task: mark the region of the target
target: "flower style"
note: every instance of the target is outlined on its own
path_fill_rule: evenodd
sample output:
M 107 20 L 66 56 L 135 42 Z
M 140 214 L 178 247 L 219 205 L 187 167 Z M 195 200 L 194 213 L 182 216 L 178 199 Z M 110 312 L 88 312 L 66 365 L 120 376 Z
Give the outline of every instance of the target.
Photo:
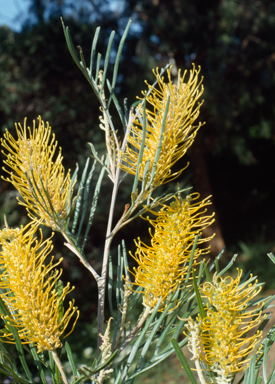
M 143 92 L 146 100 L 146 106 L 150 104 L 153 110 L 146 108 L 144 117 L 143 115 L 143 106 L 141 102 L 136 109 L 135 118 L 128 134 L 125 153 L 120 153 L 118 165 L 123 170 L 131 174 L 136 174 L 138 165 L 139 153 L 142 147 L 143 127 L 142 120 L 146 118 L 146 132 L 142 159 L 138 169 L 139 179 L 142 180 L 146 178 L 145 173 L 146 164 L 149 160 L 148 183 L 153 176 L 153 185 L 155 187 L 175 178 L 184 170 L 175 173 L 171 173 L 171 168 L 186 152 L 193 142 L 197 132 L 201 125 L 194 126 L 193 124 L 199 115 L 200 105 L 195 106 L 197 100 L 203 92 L 202 80 L 198 80 L 200 69 L 196 70 L 194 66 L 190 73 L 188 81 L 184 82 L 185 81 L 187 70 L 182 77 L 179 69 L 178 74 L 178 78 L 177 85 L 172 83 L 171 76 L 171 69 L 168 69 L 168 83 L 164 83 L 164 78 L 159 75 L 158 68 L 154 73 L 158 83 L 159 89 L 153 87 L 148 84 L 149 92 Z M 165 117 L 165 110 L 169 99 L 168 113 L 166 117 L 164 130 L 162 138 L 162 128 Z M 157 160 L 155 174 L 153 175 L 153 164 Z M 157 156 L 158 148 L 161 144 L 161 148 L 158 159 Z
M 55 161 L 53 159 L 57 145 L 55 141 L 55 134 L 51 135 L 51 128 L 48 123 L 45 125 L 40 116 L 38 118 L 38 128 L 33 120 L 33 129 L 26 126 L 26 118 L 23 127 L 19 124 L 15 124 L 18 138 L 16 140 L 7 130 L 4 136 L 6 140 L 2 140 L 2 144 L 9 152 L 8 154 L 4 153 L 7 159 L 3 162 L 15 172 L 4 170 L 10 174 L 10 178 L 5 179 L 12 183 L 19 192 L 24 200 L 18 202 L 27 208 L 29 215 L 33 220 L 37 220 L 37 215 L 47 225 L 56 230 L 63 226 L 70 213 L 73 188 L 74 184 L 71 180 L 69 171 L 66 176 L 62 163 L 61 148 Z
M 34 236 L 38 226 L 31 223 L 27 227 L 16 230 L 8 228 L 0 232 L 0 242 L 1 246 L 0 257 L 0 265 L 1 271 L 0 278 L 1 298 L 8 308 L 12 316 L 3 316 L 6 324 L 5 329 L 1 331 L 1 339 L 5 342 L 14 342 L 13 336 L 9 329 L 9 325 L 16 327 L 20 338 L 25 343 L 33 343 L 37 346 L 38 352 L 45 350 L 54 350 L 62 346 L 60 338 L 66 329 L 71 318 L 76 311 L 77 314 L 76 319 L 71 330 L 65 337 L 72 332 L 79 315 L 77 308 L 73 306 L 74 302 L 70 302 L 67 311 L 63 314 L 63 302 L 67 294 L 72 291 L 69 283 L 63 288 L 57 289 L 62 270 L 58 271 L 54 268 L 63 260 L 61 258 L 57 263 L 53 264 L 53 256 L 49 263 L 45 266 L 44 262 L 52 249 L 52 243 L 50 239 L 43 241 L 42 232 L 40 241 Z
M 134 268 L 135 284 L 144 288 L 143 297 L 143 301 L 144 305 L 154 308 L 161 296 L 162 300 L 160 307 L 160 311 L 165 308 L 165 304 L 175 290 L 182 285 L 188 269 L 191 253 L 195 238 L 203 229 L 207 227 L 214 221 L 213 216 L 203 216 L 207 209 L 201 210 L 211 203 L 208 198 L 198 202 L 193 202 L 198 199 L 199 195 L 194 193 L 189 196 L 185 199 L 178 197 L 172 202 L 170 206 L 165 206 L 157 213 L 151 212 L 158 216 L 155 220 L 146 219 L 151 223 L 155 230 L 153 236 L 150 229 L 151 241 L 151 246 L 148 246 L 139 240 L 135 242 L 137 249 L 134 255 L 130 254 L 138 262 L 138 269 Z M 194 253 L 193 262 L 196 265 L 196 260 L 200 255 L 208 252 L 209 248 L 204 249 L 196 249 Z M 197 244 L 201 244 L 211 239 L 205 238 L 203 239 L 198 239 Z
M 211 371 L 217 373 L 219 378 L 218 383 L 226 383 L 231 382 L 233 375 L 237 372 L 245 369 L 249 360 L 248 354 L 254 350 L 261 337 L 261 332 L 257 331 L 253 336 L 246 337 L 247 332 L 258 326 L 263 319 L 259 306 L 254 307 L 252 310 L 246 311 L 249 301 L 253 298 L 260 292 L 261 288 L 257 287 L 257 279 L 253 284 L 252 282 L 255 278 L 251 276 L 245 283 L 239 284 L 243 272 L 238 270 L 238 275 L 235 280 L 230 277 L 223 278 L 215 274 L 213 278 L 213 283 L 207 282 L 200 286 L 199 289 L 203 296 L 209 300 L 207 307 L 207 316 L 202 320 L 199 315 L 197 320 L 201 333 L 200 337 L 202 345 L 203 352 L 201 356 L 201 360 L 207 363 Z

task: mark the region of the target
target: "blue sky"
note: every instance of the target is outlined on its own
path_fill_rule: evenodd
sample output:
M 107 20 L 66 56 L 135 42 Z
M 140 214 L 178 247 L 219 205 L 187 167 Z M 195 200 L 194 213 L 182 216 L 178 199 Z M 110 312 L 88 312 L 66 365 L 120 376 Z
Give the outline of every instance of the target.
M 28 10 L 31 2 L 31 0 L 0 0 L 0 26 L 6 25 L 15 31 L 19 32 L 28 14 Z M 123 12 L 123 8 L 125 0 L 111 0 L 109 4 L 108 12 Z M 93 14 L 94 16 L 92 0 L 90 4 L 90 12 L 91 20 L 94 21 Z M 77 0 L 71 1 L 76 7 L 78 3 Z M 70 11 L 67 10 L 66 14 L 70 14 Z M 90 3 L 87 1 L 86 4 L 87 5 Z
M 22 22 L 24 19 L 28 9 L 30 1 L 28 0 L 0 0 L 0 26 L 5 25 L 9 26 L 12 29 L 16 31 L 20 31 Z

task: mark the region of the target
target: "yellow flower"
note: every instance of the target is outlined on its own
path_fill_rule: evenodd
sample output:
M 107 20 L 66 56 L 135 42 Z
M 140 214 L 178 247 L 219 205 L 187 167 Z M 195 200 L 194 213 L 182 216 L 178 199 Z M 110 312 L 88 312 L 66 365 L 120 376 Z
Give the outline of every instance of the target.
M 197 194 L 192 194 L 185 199 L 178 198 L 169 206 L 162 207 L 155 220 L 146 219 L 151 223 L 155 230 L 153 236 L 150 229 L 151 241 L 151 246 L 148 246 L 139 240 L 135 241 L 137 248 L 135 255 L 130 254 L 138 262 L 138 268 L 134 270 L 135 284 L 144 288 L 144 293 L 143 301 L 144 305 L 153 308 L 157 303 L 160 297 L 162 297 L 161 310 L 165 307 L 165 302 L 170 298 L 172 293 L 182 284 L 187 271 L 193 245 L 195 238 L 203 229 L 207 227 L 214 221 L 213 216 L 203 216 L 207 209 L 201 210 L 211 203 L 207 198 L 199 202 L 193 202 L 200 196 Z M 196 249 L 194 255 L 194 265 L 199 255 L 209 252 L 209 248 L 205 249 Z M 203 243 L 209 240 L 209 239 L 199 239 L 197 244 Z
M 154 72 L 157 79 L 159 89 L 148 85 L 150 92 L 146 97 L 146 105 L 145 116 L 143 116 L 143 107 L 140 103 L 136 110 L 135 118 L 128 135 L 126 149 L 125 153 L 120 153 L 119 158 L 119 167 L 123 170 L 131 174 L 136 174 L 139 154 L 141 148 L 143 132 L 142 125 L 142 119 L 146 119 L 146 130 L 145 143 L 142 160 L 138 170 L 140 180 L 144 179 L 145 166 L 149 159 L 148 185 L 153 171 L 153 166 L 155 159 L 161 136 L 163 122 L 165 114 L 165 108 L 170 97 L 168 113 L 166 118 L 162 144 L 158 161 L 153 179 L 153 186 L 155 187 L 175 178 L 183 171 L 171 173 L 171 168 L 186 152 L 193 142 L 200 125 L 193 125 L 199 114 L 200 104 L 196 105 L 196 102 L 203 92 L 203 87 L 198 79 L 200 68 L 197 71 L 194 67 L 190 72 L 189 79 L 185 82 L 187 70 L 182 77 L 179 69 L 178 74 L 178 78 L 177 85 L 172 83 L 171 76 L 171 69 L 168 69 L 168 83 L 164 83 L 164 78 L 159 76 L 158 69 Z M 152 106 L 150 110 L 148 104 Z
M 44 262 L 52 249 L 52 243 L 50 239 L 43 241 L 42 234 L 40 241 L 34 236 L 38 226 L 32 224 L 20 229 L 16 231 L 8 228 L 0 232 L 0 243 L 2 248 L 0 252 L 0 266 L 1 270 L 0 279 L 0 285 L 1 291 L 0 295 L 10 312 L 12 316 L 4 316 L 7 323 L 17 328 L 20 339 L 25 343 L 35 343 L 39 352 L 46 350 L 53 350 L 62 346 L 60 339 L 66 328 L 72 316 L 76 311 L 77 315 L 71 331 L 65 336 L 72 332 L 79 315 L 77 308 L 73 306 L 74 302 L 70 302 L 67 311 L 63 314 L 63 302 L 67 294 L 72 291 L 69 283 L 58 292 L 57 287 L 58 282 L 63 270 L 58 271 L 54 268 L 63 260 L 61 259 L 54 265 L 52 257 L 50 262 L 45 265 Z M 13 337 L 6 324 L 6 330 L 1 330 L 1 339 L 5 342 L 14 342 Z
M 4 170 L 10 174 L 10 178 L 5 179 L 14 185 L 21 195 L 25 202 L 18 202 L 27 208 L 29 215 L 33 220 L 37 220 L 37 216 L 41 218 L 45 224 L 55 229 L 62 227 L 66 221 L 70 213 L 72 195 L 74 183 L 72 184 L 69 171 L 65 177 L 65 172 L 62 163 L 61 148 L 55 160 L 53 159 L 57 145 L 55 141 L 55 134 L 51 135 L 51 128 L 48 123 L 45 125 L 40 116 L 38 118 L 38 127 L 33 123 L 33 129 L 26 126 L 26 119 L 25 119 L 23 128 L 20 123 L 16 124 L 17 140 L 7 130 L 4 136 L 6 140 L 2 140 L 2 144 L 9 152 L 8 154 L 4 153 L 7 159 L 3 162 L 15 172 Z
M 223 278 L 215 274 L 213 278 L 213 283 L 206 282 L 199 287 L 203 297 L 207 297 L 209 303 L 207 306 L 207 316 L 202 320 L 199 315 L 197 320 L 201 333 L 202 353 L 201 360 L 207 363 L 211 371 L 217 373 L 222 382 L 229 382 L 235 373 L 242 370 L 245 370 L 250 359 L 248 356 L 254 349 L 261 338 L 261 332 L 257 331 L 253 336 L 246 337 L 247 332 L 257 326 L 264 319 L 258 305 L 251 310 L 247 311 L 248 302 L 250 301 L 260 292 L 261 288 L 257 287 L 257 281 L 251 282 L 255 279 L 251 276 L 245 283 L 240 284 L 242 272 L 238 270 L 238 275 L 235 280 L 230 277 Z

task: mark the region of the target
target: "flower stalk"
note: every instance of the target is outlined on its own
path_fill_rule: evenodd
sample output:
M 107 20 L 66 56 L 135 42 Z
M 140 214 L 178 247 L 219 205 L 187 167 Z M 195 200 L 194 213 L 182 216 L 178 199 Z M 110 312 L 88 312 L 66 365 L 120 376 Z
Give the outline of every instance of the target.
M 119 352 L 121 352 L 129 342 L 131 342 L 137 333 L 141 328 L 148 317 L 152 311 L 152 308 L 148 306 L 145 306 L 145 309 L 138 323 L 131 331 L 123 343 L 119 348 Z
M 206 384 L 206 382 L 202 372 L 202 369 L 200 363 L 200 356 L 202 348 L 201 346 L 201 342 L 199 337 L 199 333 L 200 333 L 198 324 L 191 318 L 188 319 L 188 323 L 186 326 L 190 334 L 188 337 L 188 348 L 190 352 L 191 352 L 193 356 L 191 360 L 194 360 L 195 365 L 198 376 L 201 384 Z
M 102 352 L 101 358 L 100 362 L 102 365 L 108 361 L 112 354 L 112 347 L 111 349 L 112 344 L 110 338 L 110 331 L 111 321 L 114 318 L 110 318 L 107 323 L 107 327 L 105 332 L 104 335 L 99 334 L 102 339 L 102 343 L 100 347 L 100 349 Z M 93 380 L 98 384 L 102 384 L 103 383 L 105 379 L 110 378 L 110 374 L 113 372 L 113 368 L 105 369 L 105 368 L 100 371 L 100 372 L 97 378 Z
M 68 380 L 65 372 L 61 362 L 57 353 L 54 349 L 53 351 L 51 351 L 52 356 L 59 371 L 61 375 L 62 381 L 63 379 L 64 384 L 69 384 L 69 382 Z
M 118 330 L 117 340 L 113 349 L 116 350 L 119 344 L 123 330 L 124 330 L 125 323 L 127 312 L 128 304 L 128 300 L 131 294 L 132 294 L 132 290 L 130 288 L 130 282 L 129 275 L 127 275 L 125 279 L 126 281 L 124 285 L 124 295 L 123 304 L 121 310 L 121 323 L 119 331 Z

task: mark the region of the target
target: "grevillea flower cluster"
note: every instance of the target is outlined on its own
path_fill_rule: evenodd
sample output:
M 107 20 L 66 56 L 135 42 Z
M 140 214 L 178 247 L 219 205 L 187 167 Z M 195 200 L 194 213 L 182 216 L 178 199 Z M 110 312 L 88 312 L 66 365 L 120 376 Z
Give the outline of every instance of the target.
M 178 176 L 181 172 L 172 173 L 171 168 L 186 152 L 193 142 L 201 123 L 196 126 L 193 124 L 199 115 L 200 104 L 195 104 L 203 92 L 202 80 L 199 81 L 199 71 L 194 68 L 190 72 L 188 80 L 186 80 L 187 70 L 182 76 L 179 69 L 177 84 L 173 84 L 171 77 L 171 69 L 167 70 L 168 78 L 168 83 L 159 75 L 158 68 L 154 73 L 157 80 L 159 89 L 148 84 L 149 92 L 143 92 L 146 99 L 146 103 L 145 116 L 141 102 L 136 109 L 135 118 L 127 138 L 127 143 L 125 153 L 120 153 L 119 158 L 119 167 L 130 174 L 136 174 L 138 168 L 139 180 L 144 180 L 146 165 L 149 160 L 148 176 L 148 185 L 152 180 L 152 185 L 155 187 L 171 180 Z M 143 119 L 146 119 L 146 130 L 142 161 L 138 166 L 139 154 L 142 146 L 143 130 Z M 159 157 L 156 165 L 154 177 L 152 174 L 156 157 L 161 139 L 162 141 Z M 168 112 L 164 122 L 166 106 L 169 99 L 169 103 Z M 162 128 L 164 123 L 165 125 L 162 138 Z
M 0 285 L 1 291 L 0 295 L 10 312 L 11 316 L 3 316 L 6 322 L 6 326 L 4 330 L 2 328 L 0 337 L 3 342 L 14 342 L 13 336 L 9 329 L 9 325 L 16 327 L 20 338 L 25 343 L 33 343 L 37 346 L 38 352 L 45 350 L 54 350 L 62 346 L 61 337 L 67 327 L 72 316 L 76 313 L 77 315 L 71 330 L 65 337 L 73 330 L 79 314 L 76 308 L 73 301 L 69 302 L 68 309 L 64 312 L 63 307 L 63 303 L 66 296 L 72 289 L 69 283 L 63 288 L 57 289 L 57 285 L 61 276 L 62 272 L 55 269 L 62 259 L 53 264 L 53 256 L 49 263 L 45 264 L 45 260 L 52 249 L 52 243 L 50 239 L 43 241 L 42 232 L 40 241 L 35 235 L 38 226 L 31 224 L 24 228 L 18 229 L 6 228 L 0 232 L 0 242 L 1 246 L 0 257 L 0 266 L 1 270 L 0 279 Z
M 223 384 L 231 382 L 234 374 L 239 371 L 245 370 L 250 359 L 248 355 L 254 350 L 261 338 L 261 332 L 258 331 L 251 336 L 247 336 L 247 333 L 260 324 L 263 319 L 259 306 L 255 306 L 252 310 L 247 310 L 248 303 L 260 292 L 261 288 L 257 287 L 257 280 L 251 276 L 246 282 L 240 284 L 242 272 L 238 270 L 238 274 L 235 280 L 231 277 L 222 278 L 221 276 L 214 275 L 212 283 L 207 282 L 199 287 L 202 297 L 206 297 L 209 302 L 207 306 L 207 316 L 203 319 L 199 316 L 197 321 L 200 331 L 200 337 L 202 352 L 200 357 L 202 361 L 208 364 L 210 371 L 217 373 L 217 383 Z
M 165 206 L 157 213 L 152 211 L 157 217 L 155 220 L 147 219 L 154 228 L 154 234 L 150 228 L 151 242 L 151 247 L 144 244 L 139 238 L 135 243 L 137 247 L 135 254 L 131 256 L 138 262 L 138 267 L 132 272 L 135 277 L 135 285 L 144 288 L 143 297 L 143 305 L 153 308 L 157 303 L 160 297 L 163 298 L 159 309 L 163 310 L 167 301 L 176 289 L 182 285 L 187 272 L 195 237 L 200 234 L 203 229 L 207 227 L 214 221 L 213 216 L 204 215 L 206 211 L 205 207 L 211 203 L 208 198 L 201 201 L 196 201 L 200 195 L 193 193 L 185 199 L 178 197 L 172 202 L 170 206 Z M 197 248 L 194 253 L 193 261 L 194 265 L 199 255 L 207 253 L 210 248 Z M 197 244 L 202 244 L 211 239 L 209 238 L 199 238 Z
M 55 152 L 57 145 L 54 134 L 51 134 L 51 128 L 48 123 L 46 125 L 38 116 L 38 128 L 33 120 L 33 129 L 27 127 L 25 119 L 23 128 L 19 122 L 16 126 L 17 139 L 15 139 L 8 130 L 4 135 L 6 140 L 2 140 L 3 147 L 8 150 L 8 153 L 3 152 L 7 158 L 4 162 L 12 171 L 3 169 L 11 175 L 6 180 L 12 183 L 19 192 L 24 200 L 18 202 L 25 206 L 32 220 L 42 219 L 44 224 L 56 229 L 64 225 L 70 213 L 73 188 L 74 184 L 71 180 L 69 171 L 65 176 L 65 172 L 62 162 L 61 150 L 54 161 Z

